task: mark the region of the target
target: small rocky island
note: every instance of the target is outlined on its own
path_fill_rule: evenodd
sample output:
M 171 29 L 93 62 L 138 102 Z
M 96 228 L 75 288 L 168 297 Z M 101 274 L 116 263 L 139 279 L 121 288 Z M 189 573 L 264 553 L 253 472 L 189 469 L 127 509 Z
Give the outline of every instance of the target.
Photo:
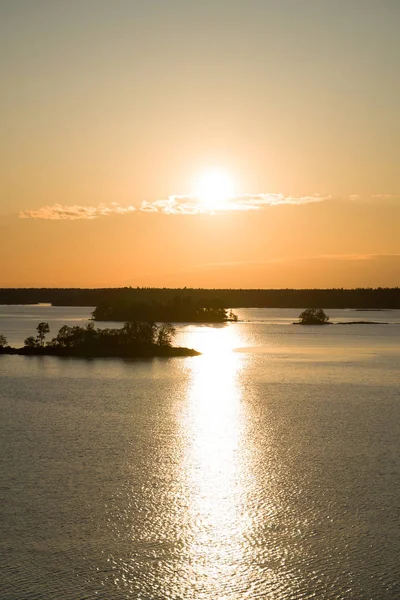
M 331 324 L 329 321 L 329 316 L 327 316 L 324 310 L 320 308 L 308 308 L 301 312 L 299 316 L 299 321 L 293 324 L 310 325 L 322 325 Z
M 385 322 L 369 321 L 338 321 L 334 323 L 331 322 L 329 317 L 322 308 L 309 308 L 301 312 L 299 316 L 299 321 L 292 323 L 295 325 L 328 325 L 332 324 L 341 325 L 375 325 L 390 324 Z
M 170 323 L 165 323 L 159 326 L 150 322 L 130 322 L 125 323 L 123 327 L 114 329 L 110 328 L 101 329 L 95 327 L 93 323 L 89 323 L 85 327 L 64 325 L 59 331 L 56 337 L 45 343 L 46 336 L 50 330 L 48 323 L 44 322 L 39 323 L 36 329 L 37 333 L 36 337 L 31 336 L 26 339 L 22 348 L 15 348 L 8 346 L 5 336 L 0 335 L 0 354 L 19 355 L 48 355 L 52 356 L 92 358 L 97 357 L 107 358 L 111 357 L 120 358 L 166 357 L 189 356 L 195 356 L 201 354 L 193 349 L 172 346 L 172 340 L 176 330 Z

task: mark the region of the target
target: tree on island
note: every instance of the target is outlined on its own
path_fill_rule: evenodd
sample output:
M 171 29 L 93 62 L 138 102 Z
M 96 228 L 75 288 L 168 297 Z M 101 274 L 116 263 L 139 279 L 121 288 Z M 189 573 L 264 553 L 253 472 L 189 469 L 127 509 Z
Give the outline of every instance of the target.
M 48 323 L 46 322 L 40 322 L 37 326 L 36 328 L 37 332 L 37 337 L 38 345 L 42 347 L 44 346 L 44 342 L 46 334 L 50 332 L 50 328 Z
M 304 325 L 320 325 L 327 324 L 329 320 L 329 316 L 327 316 L 323 309 L 309 308 L 301 312 L 299 316 L 300 323 Z
M 6 337 L 2 334 L 0 334 L 0 348 L 5 347 L 6 347 L 8 342 L 7 341 Z
M 36 338 L 32 336 L 30 336 L 24 340 L 24 346 L 31 348 L 40 347 L 44 347 L 44 343 L 46 334 L 50 332 L 50 328 L 48 322 L 41 322 L 36 326 L 37 334 Z
M 171 346 L 173 337 L 176 333 L 176 329 L 169 323 L 164 323 L 158 328 L 157 337 L 157 345 L 163 347 Z
M 35 337 L 31 336 L 30 336 L 26 338 L 24 342 L 24 346 L 30 348 L 34 348 L 38 347 L 37 341 Z

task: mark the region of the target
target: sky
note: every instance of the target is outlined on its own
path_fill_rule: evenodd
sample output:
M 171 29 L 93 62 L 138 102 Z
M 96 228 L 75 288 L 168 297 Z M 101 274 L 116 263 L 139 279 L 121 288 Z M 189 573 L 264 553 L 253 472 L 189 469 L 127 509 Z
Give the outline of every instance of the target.
M 267 288 L 369 287 L 400 286 L 400 0 L 0 0 L 0 287 L 93 287 L 116 286 Z

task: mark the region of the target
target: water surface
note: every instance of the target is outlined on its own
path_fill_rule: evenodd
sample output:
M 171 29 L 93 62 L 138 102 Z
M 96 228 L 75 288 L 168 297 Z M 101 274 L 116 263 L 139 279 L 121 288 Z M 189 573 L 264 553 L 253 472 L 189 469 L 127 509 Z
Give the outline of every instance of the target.
M 178 328 L 177 342 L 203 351 L 202 356 L 141 361 L 61 359 L 53 357 L 0 356 L 0 597 L 5 600 L 42 599 L 228 599 L 397 599 L 400 595 L 399 551 L 400 400 L 398 387 L 400 312 L 365 314 L 352 311 L 328 311 L 333 320 L 389 320 L 392 325 L 309 327 L 290 326 L 299 311 L 246 309 L 236 311 L 244 322 L 215 327 L 186 325 Z M 62 324 L 83 324 L 89 316 L 88 308 L 0 307 L 0 331 L 18 346 L 40 320 L 49 321 L 54 335 Z

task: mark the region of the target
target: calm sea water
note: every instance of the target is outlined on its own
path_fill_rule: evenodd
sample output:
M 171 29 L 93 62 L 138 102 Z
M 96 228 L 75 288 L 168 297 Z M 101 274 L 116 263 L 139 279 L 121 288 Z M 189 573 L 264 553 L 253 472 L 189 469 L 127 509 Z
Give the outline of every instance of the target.
M 236 311 L 244 322 L 222 326 L 179 326 L 176 342 L 203 351 L 198 357 L 138 361 L 59 359 L 52 357 L 0 356 L 0 596 L 2 600 L 46 599 L 57 600 L 100 599 L 174 600 L 311 599 L 397 600 L 400 596 L 400 400 L 399 389 L 400 311 L 380 312 L 328 311 L 332 320 L 390 320 L 390 325 L 337 325 L 319 328 L 290 326 L 299 311 L 245 309 Z M 88 308 L 4 307 L 0 308 L 0 330 L 14 346 L 22 343 L 40 321 L 48 321 L 54 334 L 62 324 L 84 324 L 90 314 Z

